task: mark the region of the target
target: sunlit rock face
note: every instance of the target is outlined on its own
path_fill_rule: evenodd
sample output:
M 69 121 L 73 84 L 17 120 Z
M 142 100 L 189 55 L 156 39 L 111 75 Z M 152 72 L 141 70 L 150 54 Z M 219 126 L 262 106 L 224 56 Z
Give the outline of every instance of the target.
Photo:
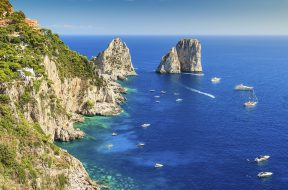
M 163 57 L 161 62 L 156 71 L 157 72 L 162 74 L 165 73 L 171 73 L 192 72 L 202 72 L 201 57 L 201 43 L 196 39 L 184 39 L 182 40 L 181 40 L 177 43 L 176 48 L 174 46 L 170 51 L 170 52 Z

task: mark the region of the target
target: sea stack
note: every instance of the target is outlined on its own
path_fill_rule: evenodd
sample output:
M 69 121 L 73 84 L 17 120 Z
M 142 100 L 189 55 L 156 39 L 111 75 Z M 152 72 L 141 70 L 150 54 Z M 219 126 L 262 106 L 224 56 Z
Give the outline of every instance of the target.
M 114 80 L 123 80 L 127 78 L 128 76 L 132 76 L 136 75 L 135 69 L 133 67 L 131 59 L 130 51 L 126 44 L 119 38 L 117 38 L 112 40 L 107 49 L 99 54 L 98 56 L 93 58 L 92 60 L 95 64 L 96 66 L 99 70 L 101 75 L 109 75 L 110 78 Z
M 200 73 L 202 72 L 201 57 L 201 43 L 196 39 L 184 39 L 182 40 L 181 40 L 177 43 L 176 48 L 174 47 L 163 57 L 161 62 L 156 71 L 157 72 L 161 74 L 170 73 L 192 72 Z

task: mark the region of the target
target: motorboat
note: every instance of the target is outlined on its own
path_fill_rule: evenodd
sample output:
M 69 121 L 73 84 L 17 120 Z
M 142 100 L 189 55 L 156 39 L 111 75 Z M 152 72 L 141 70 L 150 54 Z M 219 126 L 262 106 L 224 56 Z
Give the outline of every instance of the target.
M 111 147 L 112 149 L 114 145 L 112 144 L 107 144 L 106 147 L 110 149 Z
M 160 101 L 155 101 L 156 103 L 160 103 Z
M 146 145 L 143 143 L 138 143 L 138 145 L 136 146 L 140 147 L 144 147 Z
M 177 101 L 175 102 L 182 102 L 184 100 L 180 98 L 179 98 L 175 100 Z
M 161 91 L 162 94 L 166 94 L 166 91 Z
M 150 90 L 150 92 L 155 92 L 155 90 Z
M 160 96 L 154 96 L 154 98 L 160 98 Z
M 156 163 L 154 167 L 157 168 L 161 168 L 165 165 L 158 163 Z
M 175 97 L 176 96 L 180 95 L 180 93 L 174 93 Z
M 264 178 L 272 176 L 274 174 L 271 172 L 260 172 L 260 174 L 259 172 L 257 176 L 260 178 Z
M 251 92 L 250 90 L 248 101 L 244 103 L 244 106 L 249 108 L 250 107 L 254 107 L 258 104 L 258 100 L 256 95 L 253 89 Z
M 221 78 L 215 77 L 214 76 L 211 80 L 212 83 L 219 83 L 221 80 Z
M 268 160 L 270 157 L 269 155 L 261 155 L 255 158 L 255 162 L 259 163 L 260 162 Z
M 254 87 L 247 86 L 243 84 L 238 84 L 240 85 L 236 85 L 234 89 L 238 91 L 250 91 L 254 89 Z
M 113 131 L 112 136 L 117 136 L 118 134 L 114 132 Z
M 142 124 L 141 127 L 146 128 L 152 125 L 150 124 Z

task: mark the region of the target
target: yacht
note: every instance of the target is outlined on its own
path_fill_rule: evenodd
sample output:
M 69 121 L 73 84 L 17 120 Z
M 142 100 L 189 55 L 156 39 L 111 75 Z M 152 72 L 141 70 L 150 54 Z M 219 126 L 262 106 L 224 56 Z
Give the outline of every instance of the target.
M 257 105 L 258 101 L 258 100 L 254 91 L 255 90 L 250 91 L 249 96 L 249 97 L 248 101 L 244 103 L 244 106 L 247 107 L 255 107 Z
M 219 83 L 221 80 L 221 78 L 215 77 L 214 76 L 211 80 L 212 83 Z
M 141 127 L 146 128 L 152 125 L 150 124 L 142 124 Z
M 259 172 L 257 176 L 260 178 L 263 178 L 272 176 L 274 174 L 271 172 L 260 172 L 260 174 Z
M 158 163 L 156 163 L 154 167 L 157 168 L 161 168 L 165 165 Z
M 263 156 L 261 155 L 255 158 L 255 162 L 259 163 L 260 162 L 268 160 L 270 157 L 269 155 L 265 155 Z
M 246 86 L 242 84 L 238 84 L 240 85 L 236 85 L 234 89 L 238 91 L 250 91 L 254 89 L 254 87 Z

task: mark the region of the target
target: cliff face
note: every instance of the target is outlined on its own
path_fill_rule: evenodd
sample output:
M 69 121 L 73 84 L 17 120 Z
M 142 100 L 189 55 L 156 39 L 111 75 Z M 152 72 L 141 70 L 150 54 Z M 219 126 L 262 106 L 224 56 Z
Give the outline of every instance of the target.
M 180 73 L 181 71 L 180 64 L 176 48 L 172 48 L 168 54 L 163 57 L 161 62 L 157 69 L 158 72 L 161 73 Z
M 111 42 L 106 50 L 100 53 L 97 57 L 93 58 L 93 61 L 99 70 L 102 75 L 108 75 L 112 80 L 116 80 L 118 79 L 123 80 L 130 76 L 136 75 L 136 73 L 132 65 L 130 51 L 126 44 L 122 42 L 120 38 L 116 38 Z
M 201 44 L 198 40 L 194 39 L 183 39 L 177 43 L 176 48 L 172 48 L 172 49 L 168 54 L 163 57 L 161 62 L 156 71 L 156 72 L 161 73 L 170 73 L 191 72 L 202 72 L 201 57 Z

